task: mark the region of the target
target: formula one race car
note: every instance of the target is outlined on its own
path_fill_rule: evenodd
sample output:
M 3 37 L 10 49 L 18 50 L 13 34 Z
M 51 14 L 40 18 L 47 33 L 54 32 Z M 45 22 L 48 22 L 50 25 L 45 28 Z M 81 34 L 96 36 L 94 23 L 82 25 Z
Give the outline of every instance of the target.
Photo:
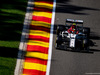
M 55 44 L 56 49 L 60 49 L 64 48 L 64 49 L 68 50 L 68 48 L 73 49 L 71 50 L 79 51 L 84 50 L 89 51 L 89 40 L 90 32 L 90 28 L 84 27 L 83 26 L 83 20 L 76 20 L 70 19 L 66 19 L 66 23 L 64 27 L 64 25 L 57 26 L 57 32 L 56 45 Z

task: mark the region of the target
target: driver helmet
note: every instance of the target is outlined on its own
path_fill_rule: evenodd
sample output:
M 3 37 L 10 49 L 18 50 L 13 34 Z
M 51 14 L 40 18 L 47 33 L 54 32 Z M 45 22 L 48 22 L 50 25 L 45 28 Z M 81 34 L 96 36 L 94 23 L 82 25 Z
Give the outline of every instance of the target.
M 73 23 L 72 25 L 72 29 L 76 29 L 76 23 Z

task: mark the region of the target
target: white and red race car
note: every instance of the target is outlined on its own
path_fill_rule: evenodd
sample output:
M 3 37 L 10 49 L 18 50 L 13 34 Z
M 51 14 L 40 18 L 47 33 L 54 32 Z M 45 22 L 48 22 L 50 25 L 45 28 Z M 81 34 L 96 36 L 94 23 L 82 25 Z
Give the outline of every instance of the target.
M 69 48 L 76 51 L 76 50 L 79 51 L 84 50 L 89 51 L 89 40 L 90 32 L 90 28 L 86 27 L 83 27 L 83 20 L 78 20 L 70 19 L 66 19 L 66 24 L 64 25 L 57 26 L 57 32 L 56 45 L 55 44 L 56 49 L 60 49 L 64 48 L 64 49 L 68 50 Z

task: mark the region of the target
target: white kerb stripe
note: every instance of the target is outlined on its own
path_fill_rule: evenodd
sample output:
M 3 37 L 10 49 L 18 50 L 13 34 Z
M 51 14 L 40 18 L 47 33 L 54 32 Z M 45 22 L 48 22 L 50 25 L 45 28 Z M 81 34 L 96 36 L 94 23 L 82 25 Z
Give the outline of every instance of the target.
M 55 15 L 56 4 L 56 0 L 54 0 L 53 3 L 53 8 L 52 15 L 51 28 L 50 35 L 49 46 L 49 50 L 48 54 L 49 52 L 48 57 L 47 68 L 46 75 L 49 75 L 51 62 L 52 51 L 52 47 L 53 37 L 53 31 L 54 27 Z

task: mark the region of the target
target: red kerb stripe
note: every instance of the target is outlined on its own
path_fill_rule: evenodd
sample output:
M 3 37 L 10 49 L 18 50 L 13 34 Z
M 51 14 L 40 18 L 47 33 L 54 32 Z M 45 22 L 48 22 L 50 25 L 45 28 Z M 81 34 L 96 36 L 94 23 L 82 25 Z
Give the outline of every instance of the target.
M 41 2 L 46 3 L 53 4 L 53 0 L 33 0 L 36 2 Z
M 52 9 L 49 9 L 41 7 L 34 7 L 34 10 L 37 11 L 47 12 L 51 13 L 52 11 Z
M 45 22 L 50 23 L 51 23 L 51 18 L 44 17 L 40 16 L 32 16 L 32 20 Z
M 36 70 L 28 69 L 23 69 L 23 74 L 34 75 L 45 75 L 47 73 L 45 72 Z
M 32 58 L 26 57 L 25 60 L 25 62 L 36 63 L 44 65 L 47 65 L 47 60 L 38 59 L 36 58 Z
M 49 38 L 41 36 L 35 35 L 29 35 L 29 40 L 34 40 L 46 42 L 49 42 Z
M 34 45 L 27 45 L 27 51 L 30 51 L 39 52 L 43 53 L 48 54 L 48 48 L 40 46 Z
M 33 30 L 39 30 L 47 32 L 50 32 L 50 28 L 48 28 L 41 26 L 30 25 L 30 29 Z

